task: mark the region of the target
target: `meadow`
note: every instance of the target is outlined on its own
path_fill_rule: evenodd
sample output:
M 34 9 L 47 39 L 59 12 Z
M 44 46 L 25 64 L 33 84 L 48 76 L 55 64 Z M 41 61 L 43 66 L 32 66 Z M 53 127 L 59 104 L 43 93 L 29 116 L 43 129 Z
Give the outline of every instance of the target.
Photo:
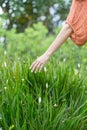
M 32 62 L 46 50 L 52 42 L 56 36 L 60 29 L 60 28 L 55 29 L 53 34 L 47 35 L 48 32 L 45 26 L 44 27 L 41 22 L 33 25 L 31 28 L 27 28 L 24 33 L 16 34 L 15 30 L 8 31 L 0 30 L 1 35 L 6 35 L 6 49 L 1 42 L 0 47 L 0 130 L 58 130 L 87 130 L 87 45 L 80 47 L 76 46 L 69 38 L 64 44 L 50 59 L 46 64 L 40 73 L 32 73 L 29 68 Z

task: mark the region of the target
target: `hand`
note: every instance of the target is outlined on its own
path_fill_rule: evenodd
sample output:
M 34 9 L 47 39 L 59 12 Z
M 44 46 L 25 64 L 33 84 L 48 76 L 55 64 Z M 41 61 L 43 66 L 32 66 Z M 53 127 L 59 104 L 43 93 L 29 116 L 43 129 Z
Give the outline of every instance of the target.
M 35 74 L 38 70 L 40 72 L 43 67 L 48 60 L 49 60 L 50 56 L 44 53 L 44 54 L 39 57 L 34 61 L 30 67 L 31 71 L 31 72 L 35 71 Z

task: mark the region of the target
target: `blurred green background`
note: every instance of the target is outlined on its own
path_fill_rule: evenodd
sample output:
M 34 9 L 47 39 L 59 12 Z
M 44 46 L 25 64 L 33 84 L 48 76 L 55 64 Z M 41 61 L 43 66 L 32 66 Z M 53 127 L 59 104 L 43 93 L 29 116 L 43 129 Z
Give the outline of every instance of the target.
M 0 0 L 0 130 L 61 130 L 87 130 L 87 44 L 81 47 L 77 46 L 69 39 L 67 39 L 61 48 L 58 49 L 50 59 L 48 63 L 44 67 L 41 72 L 36 74 L 32 73 L 29 68 L 32 62 L 39 56 L 44 53 L 54 40 L 61 29 L 67 17 L 71 4 L 71 0 L 26 0 Z
M 19 53 L 23 53 L 22 54 L 26 53 L 35 48 L 39 48 L 38 47 L 39 44 L 43 44 L 43 40 L 46 40 L 48 37 L 49 36 L 50 38 L 47 43 L 45 42 L 47 41 L 44 41 L 44 44 L 47 44 L 53 40 L 56 35 L 57 35 L 60 29 L 62 24 L 66 18 L 68 14 L 70 7 L 71 1 L 67 0 L 68 1 L 60 0 L 54 0 L 50 1 L 44 0 L 46 1 L 40 0 L 41 1 L 31 0 L 19 0 L 21 1 L 15 0 L 1 0 L 0 3 L 0 42 L 1 50 L 3 46 L 3 48 L 10 53 L 12 52 L 12 55 Z M 58 29 L 56 31 L 56 28 L 60 28 Z M 52 36 L 53 38 L 51 38 Z M 34 42 L 33 40 L 34 38 Z M 32 45 L 32 49 L 31 47 Z M 33 53 L 32 55 L 34 55 Z M 14 50 L 11 50 L 12 49 Z

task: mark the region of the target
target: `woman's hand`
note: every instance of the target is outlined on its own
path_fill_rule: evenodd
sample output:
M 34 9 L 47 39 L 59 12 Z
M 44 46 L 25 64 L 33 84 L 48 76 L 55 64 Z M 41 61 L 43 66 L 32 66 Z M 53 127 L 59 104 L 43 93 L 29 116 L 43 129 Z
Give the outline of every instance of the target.
M 48 60 L 49 60 L 50 56 L 45 53 L 39 57 L 32 63 L 30 67 L 31 71 L 31 72 L 35 71 L 35 74 L 38 70 L 40 72 L 43 67 Z

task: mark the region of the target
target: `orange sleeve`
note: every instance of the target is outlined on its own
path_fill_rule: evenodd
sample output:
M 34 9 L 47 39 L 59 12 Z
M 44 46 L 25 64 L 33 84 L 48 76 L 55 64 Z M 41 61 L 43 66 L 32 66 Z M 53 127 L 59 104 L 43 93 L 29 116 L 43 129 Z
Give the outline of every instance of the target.
M 73 0 L 72 3 L 70 10 L 70 11 L 66 20 L 66 23 L 70 25 L 73 30 L 73 32 L 70 36 L 70 37 L 72 40 L 74 42 L 78 45 L 83 45 L 87 40 L 87 31 L 84 30 L 87 30 L 87 28 L 85 28 L 85 23 L 87 23 L 87 17 L 86 13 L 87 9 L 87 0 L 82 0 L 84 1 L 78 0 Z

